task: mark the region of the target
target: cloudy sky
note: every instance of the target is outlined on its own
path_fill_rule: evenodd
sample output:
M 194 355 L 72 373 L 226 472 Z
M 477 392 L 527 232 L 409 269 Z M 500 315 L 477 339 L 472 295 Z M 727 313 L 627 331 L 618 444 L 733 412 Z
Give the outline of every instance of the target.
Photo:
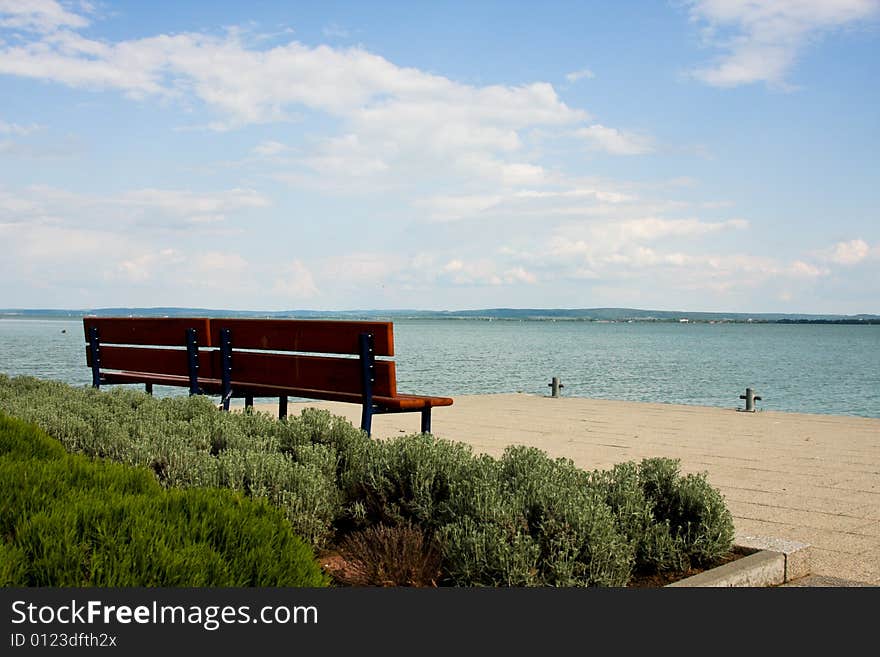
M 742 0 L 471 2 L 213 2 L 0 0 L 0 307 L 188 306 L 235 309 L 416 309 L 629 307 L 692 311 L 880 313 L 880 0 Z

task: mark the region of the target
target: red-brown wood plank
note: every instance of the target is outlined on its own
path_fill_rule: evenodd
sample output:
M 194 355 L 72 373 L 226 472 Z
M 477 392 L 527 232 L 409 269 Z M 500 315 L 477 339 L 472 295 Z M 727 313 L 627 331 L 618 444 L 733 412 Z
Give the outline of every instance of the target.
M 104 383 L 112 383 L 121 384 L 128 383 L 132 384 L 145 383 L 151 383 L 155 385 L 163 385 L 175 387 L 189 387 L 189 381 L 188 376 L 179 376 L 163 374 L 155 374 L 140 372 L 113 371 L 102 373 L 102 379 Z M 203 392 L 209 394 L 220 394 L 222 390 L 222 383 L 216 379 L 207 379 L 199 378 L 198 383 Z
M 256 397 L 276 397 L 284 395 L 309 399 L 316 399 L 360 404 L 363 400 L 361 393 L 343 393 L 330 390 L 319 390 L 304 388 L 289 388 L 255 384 L 246 384 L 233 387 L 233 397 L 240 397 L 250 395 Z M 415 411 L 430 407 L 447 406 L 454 404 L 451 398 L 405 395 L 398 396 L 374 396 L 373 400 L 376 405 L 383 409 L 394 411 Z
M 382 404 L 386 404 L 390 407 L 406 410 L 417 409 L 429 407 L 449 406 L 453 404 L 453 399 L 445 397 L 410 395 L 400 394 L 386 401 L 381 398 L 376 398 L 376 403 Z
M 101 362 L 101 370 L 121 370 L 156 374 L 188 376 L 189 372 L 189 364 L 187 350 L 159 349 L 135 347 L 101 346 L 100 348 Z M 200 351 L 198 377 L 210 378 L 214 377 L 214 365 L 211 351 Z M 86 346 L 87 366 L 92 367 L 92 356 L 90 346 Z
M 232 355 L 232 370 L 231 375 L 232 387 L 250 384 L 331 391 L 358 394 L 362 392 L 360 359 L 308 356 L 234 351 Z M 395 365 L 393 361 L 377 360 L 374 372 L 374 395 L 396 396 Z
M 283 395 L 291 397 L 300 397 L 304 398 L 346 402 L 360 404 L 363 400 L 362 393 L 347 393 L 330 390 L 318 390 L 306 388 L 276 386 L 253 383 L 244 384 L 240 383 L 233 383 L 233 397 L 238 398 L 249 395 L 255 397 L 278 397 Z
M 394 356 L 393 326 L 391 322 L 267 319 L 219 319 L 210 319 L 211 341 L 212 346 L 219 346 L 221 329 L 228 328 L 231 332 L 232 349 L 257 349 L 322 353 L 359 354 L 359 334 L 366 332 L 372 333 L 374 337 L 374 354 L 378 356 Z
M 124 344 L 141 345 L 186 346 L 186 331 L 190 328 L 196 329 L 196 338 L 199 345 L 203 347 L 210 346 L 209 320 L 205 318 L 144 318 L 112 317 L 83 317 L 85 341 L 89 342 L 89 329 L 97 326 L 100 344 Z

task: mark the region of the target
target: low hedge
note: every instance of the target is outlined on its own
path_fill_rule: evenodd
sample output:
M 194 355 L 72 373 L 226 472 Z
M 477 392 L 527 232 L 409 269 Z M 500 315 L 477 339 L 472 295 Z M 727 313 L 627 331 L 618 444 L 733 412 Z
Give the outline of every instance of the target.
M 265 502 L 248 499 L 229 490 L 163 490 L 149 471 L 68 454 L 60 444 L 33 425 L 0 414 L 0 558 L 0 586 L 35 586 L 172 587 L 325 586 L 328 582 L 310 547 L 296 536 L 282 514 Z
M 151 468 L 159 482 L 169 488 L 225 487 L 267 501 L 283 510 L 297 534 L 318 548 L 332 547 L 357 532 L 357 544 L 376 539 L 374 556 L 398 539 L 414 542 L 402 534 L 417 528 L 426 553 L 441 555 L 442 583 L 464 586 L 624 586 L 635 572 L 677 571 L 710 564 L 732 550 L 733 520 L 720 494 L 699 474 L 681 475 L 678 461 L 660 458 L 621 464 L 608 471 L 584 471 L 566 459 L 553 459 L 535 448 L 511 447 L 499 459 L 473 454 L 470 446 L 420 434 L 373 441 L 346 420 L 314 408 L 282 421 L 261 413 L 222 413 L 205 397 L 154 398 L 123 387 L 99 391 L 0 375 L 0 409 L 38 424 L 72 451 Z

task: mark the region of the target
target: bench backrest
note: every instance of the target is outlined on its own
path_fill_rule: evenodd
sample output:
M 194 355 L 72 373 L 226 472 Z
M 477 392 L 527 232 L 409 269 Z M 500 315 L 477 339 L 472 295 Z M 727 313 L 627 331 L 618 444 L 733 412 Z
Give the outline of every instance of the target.
M 224 369 L 224 350 L 231 355 L 231 380 L 238 386 L 257 385 L 319 390 L 360 394 L 363 390 L 363 367 L 361 359 L 349 357 L 361 354 L 361 335 L 371 335 L 372 356 L 394 356 L 393 324 L 389 322 L 267 319 L 85 317 L 84 322 L 88 366 L 94 365 L 91 340 L 97 338 L 100 369 L 180 376 L 188 376 L 194 351 L 198 355 L 198 380 L 221 380 Z M 392 360 L 375 360 L 372 364 L 373 395 L 396 396 L 396 373 Z

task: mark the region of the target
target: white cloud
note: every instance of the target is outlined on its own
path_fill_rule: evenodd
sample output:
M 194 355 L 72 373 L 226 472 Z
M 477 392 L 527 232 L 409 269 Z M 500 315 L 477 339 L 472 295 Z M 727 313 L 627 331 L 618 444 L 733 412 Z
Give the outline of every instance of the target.
M 593 79 L 596 77 L 594 72 L 589 69 L 583 69 L 566 74 L 566 80 L 572 83 L 582 79 Z
M 310 299 L 314 298 L 319 292 L 311 272 L 307 266 L 300 260 L 294 260 L 280 268 L 279 276 L 275 279 L 272 290 L 274 294 L 280 297 L 280 303 Z
M 525 284 L 529 285 L 537 283 L 537 275 L 521 266 L 502 269 L 500 263 L 487 258 L 480 258 L 471 262 L 456 258 L 449 261 L 439 269 L 439 273 L 454 285 L 465 286 L 496 286 Z
M 342 255 L 338 255 L 323 259 L 318 271 L 320 280 L 327 281 L 341 278 L 340 273 L 345 273 L 344 279 L 352 280 L 373 285 L 387 277 L 402 266 L 394 257 L 387 253 L 354 252 Z
M 505 186 L 512 187 L 523 185 L 539 185 L 546 182 L 548 178 L 547 173 L 543 167 L 525 163 L 511 163 L 502 165 L 501 171 L 502 181 Z
M 193 223 L 212 223 L 224 220 L 227 213 L 249 208 L 263 208 L 270 205 L 269 200 L 254 190 L 234 189 L 212 194 L 199 194 L 186 190 L 142 189 L 128 192 L 102 200 L 104 204 L 130 208 L 139 213 L 158 211 L 170 216 L 183 218 Z
M 286 151 L 288 147 L 281 143 L 273 140 L 270 140 L 262 142 L 252 149 L 252 154 L 263 157 L 269 157 L 280 154 Z
M 616 253 L 631 247 L 639 248 L 644 244 L 673 237 L 683 239 L 700 237 L 727 230 L 741 230 L 748 227 L 748 222 L 737 219 L 720 222 L 708 222 L 695 219 L 664 219 L 657 216 L 620 221 L 601 221 L 587 224 L 579 223 L 570 223 L 559 227 L 551 239 L 551 254 L 562 255 L 569 253 L 587 253 L 591 254 Z
M 318 188 L 343 190 L 353 177 L 369 180 L 379 190 L 379 179 L 394 186 L 436 182 L 439 170 L 450 180 L 480 179 L 501 186 L 545 184 L 547 172 L 536 162 L 522 156 L 530 132 L 536 128 L 579 125 L 588 119 L 588 113 L 565 105 L 551 84 L 540 82 L 518 85 L 469 85 L 413 68 L 402 67 L 361 48 L 311 47 L 295 41 L 269 47 L 257 37 L 233 28 L 219 36 L 194 32 L 115 42 L 87 38 L 75 31 L 76 24 L 49 34 L 39 33 L 17 44 L 0 44 L 0 73 L 55 82 L 77 88 L 120 91 L 132 99 L 156 98 L 177 103 L 190 110 L 200 103 L 214 115 L 207 127 L 218 131 L 254 124 L 288 121 L 317 113 L 340 124 L 343 136 L 313 139 L 310 150 L 302 150 L 290 164 L 301 168 L 272 173 L 277 179 Z M 252 154 L 266 158 L 283 152 L 281 142 L 268 141 L 258 145 Z
M 195 305 L 218 304 L 228 308 L 232 299 L 252 299 L 251 309 L 258 307 L 262 298 L 271 298 L 273 306 L 278 307 L 313 298 L 318 292 L 311 272 L 304 262 L 297 259 L 283 263 L 255 262 L 234 251 L 162 248 L 149 251 L 130 243 L 130 256 L 119 260 L 114 271 L 105 273 L 105 279 L 111 282 L 119 282 L 161 295 L 182 287 Z
M 651 153 L 654 149 L 650 138 L 632 133 L 625 132 L 598 124 L 594 124 L 588 127 L 577 130 L 575 134 L 591 143 L 597 149 L 616 155 L 633 155 Z
M 19 29 L 34 30 L 40 32 L 50 32 L 65 27 L 78 28 L 85 27 L 90 23 L 84 16 L 69 11 L 60 3 L 53 0 L 0 0 L 0 27 Z
M 389 169 L 389 165 L 379 157 L 368 147 L 364 145 L 356 134 L 348 134 L 341 137 L 327 139 L 320 143 L 312 155 L 303 158 L 302 162 L 322 176 L 341 177 L 345 178 L 356 177 L 367 177 L 384 173 Z
M 704 41 L 723 52 L 713 65 L 693 71 L 695 77 L 713 86 L 728 87 L 757 82 L 763 82 L 778 86 L 786 86 L 785 78 L 810 40 L 835 29 L 851 24 L 869 20 L 877 16 L 880 6 L 878 0 L 721 0 L 689 0 L 691 20 L 703 26 Z
M 27 136 L 41 129 L 41 126 L 35 125 L 37 124 L 24 125 L 12 123 L 8 123 L 0 119 L 0 134 L 19 136 Z
M 695 219 L 666 219 L 650 217 L 647 218 L 622 222 L 612 227 L 612 232 L 618 232 L 623 239 L 637 241 L 651 241 L 668 237 L 692 237 L 705 235 L 731 229 L 747 229 L 748 221 L 736 219 L 720 222 L 706 222 Z
M 586 216 L 592 214 L 608 216 L 613 212 L 608 206 L 631 203 L 637 200 L 635 196 L 609 188 L 589 187 L 578 187 L 562 188 L 556 182 L 556 177 L 542 168 L 528 165 L 503 165 L 498 167 L 499 176 L 494 176 L 483 170 L 486 180 L 493 180 L 504 186 L 494 194 L 463 194 L 426 197 L 413 201 L 413 207 L 426 211 L 429 218 L 436 221 L 450 221 L 482 216 L 496 216 L 515 217 L 538 216 L 543 218 L 562 215 L 575 215 Z M 558 189 L 538 189 L 531 187 L 521 188 L 532 183 L 553 184 Z M 494 164 L 484 162 L 485 168 Z
M 616 204 L 634 200 L 633 196 L 614 191 L 589 188 L 576 188 L 562 191 L 522 190 L 515 192 L 514 197 L 521 199 L 593 199 L 603 202 Z
M 817 266 L 800 260 L 795 260 L 789 267 L 787 271 L 788 274 L 796 278 L 805 278 L 810 279 L 828 275 L 830 273 L 828 269 Z
M 537 276 L 533 273 L 528 271 L 522 267 L 515 267 L 505 271 L 503 275 L 504 281 L 509 284 L 519 283 L 534 284 L 538 281 Z
M 840 242 L 834 245 L 831 251 L 825 258 L 838 264 L 847 265 L 854 265 L 859 263 L 868 258 L 871 252 L 870 246 L 863 239 L 856 239 L 845 242 Z
M 499 204 L 503 199 L 503 195 L 450 195 L 426 198 L 415 201 L 413 205 L 428 212 L 429 217 L 435 220 L 446 221 L 459 219 L 483 212 Z
M 0 223 L 18 223 L 33 218 L 38 211 L 39 205 L 36 200 L 25 197 L 21 195 L 8 192 L 0 188 Z
M 210 193 L 197 193 L 189 190 L 141 189 L 102 196 L 82 194 L 43 185 L 34 185 L 23 190 L 11 191 L 0 188 L 0 220 L 12 223 L 53 223 L 92 228 L 101 227 L 118 231 L 131 230 L 144 220 L 147 229 L 166 228 L 192 228 L 196 225 L 210 224 L 224 221 L 228 217 L 244 210 L 265 208 L 271 204 L 268 198 L 253 190 L 237 188 Z
M 165 248 L 158 251 L 142 252 L 121 260 L 117 264 L 117 272 L 127 281 L 134 284 L 144 283 L 152 280 L 156 274 L 166 271 L 170 267 L 178 267 L 184 260 L 183 255 L 170 248 Z
M 623 221 L 568 222 L 559 226 L 544 239 L 532 242 L 519 249 L 509 247 L 501 250 L 509 271 L 519 263 L 536 274 L 536 281 L 564 285 L 564 281 L 588 281 L 596 285 L 615 286 L 625 282 L 632 286 L 655 289 L 659 286 L 668 291 L 732 295 L 785 282 L 797 288 L 829 274 L 827 269 L 800 259 L 792 261 L 743 253 L 727 253 L 714 246 L 696 245 L 697 240 L 725 231 L 746 229 L 749 223 L 741 219 L 713 222 L 691 219 L 669 219 L 648 217 Z M 457 268 L 465 274 L 471 273 L 462 262 Z
M 219 251 L 210 251 L 197 254 L 193 260 L 194 273 L 201 279 L 220 276 L 232 279 L 237 278 L 243 273 L 247 271 L 250 266 L 247 260 L 239 254 L 231 252 Z
M 477 139 L 510 148 L 516 130 L 531 124 L 565 124 L 583 119 L 584 113 L 565 106 L 548 83 L 536 83 L 513 87 L 498 86 L 474 87 L 414 69 L 399 67 L 383 58 L 359 48 L 337 49 L 327 46 L 310 47 L 294 42 L 262 50 L 250 46 L 239 31 L 231 30 L 223 37 L 191 33 L 111 43 L 92 40 L 67 31 L 0 51 L 0 72 L 58 82 L 76 87 L 116 88 L 130 93 L 167 95 L 190 94 L 239 124 L 284 120 L 295 106 L 355 119 L 365 125 L 390 122 L 423 133 L 426 125 L 443 131 L 434 141 Z

